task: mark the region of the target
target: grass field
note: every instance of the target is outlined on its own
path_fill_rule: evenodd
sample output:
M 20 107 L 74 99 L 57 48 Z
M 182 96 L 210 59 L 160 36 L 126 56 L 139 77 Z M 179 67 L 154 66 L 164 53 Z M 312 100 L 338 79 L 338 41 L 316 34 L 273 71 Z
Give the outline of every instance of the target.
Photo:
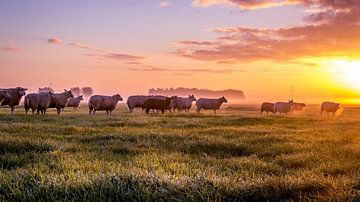
M 318 106 L 310 106 L 303 113 L 290 115 L 286 117 L 260 116 L 256 106 L 225 106 L 215 117 L 210 111 L 200 114 L 142 114 L 138 111 L 133 114 L 128 113 L 124 105 L 110 116 L 100 112 L 95 116 L 89 116 L 85 107 L 77 111 L 67 110 L 60 116 L 55 115 L 54 110 L 45 116 L 24 115 L 23 109 L 18 109 L 14 115 L 9 115 L 9 109 L 0 109 L 0 196 L 2 200 L 20 201 L 81 200 L 162 200 L 176 201 L 265 200 L 275 201 L 286 200 L 316 199 L 321 201 L 336 200 L 360 200 L 360 107 L 346 107 L 340 116 L 320 116 Z

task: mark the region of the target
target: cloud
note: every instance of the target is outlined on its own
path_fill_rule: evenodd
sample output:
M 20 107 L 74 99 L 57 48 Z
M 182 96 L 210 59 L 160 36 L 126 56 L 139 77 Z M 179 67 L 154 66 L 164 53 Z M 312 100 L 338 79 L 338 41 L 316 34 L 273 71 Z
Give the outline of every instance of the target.
M 105 52 L 105 50 L 101 49 L 99 49 L 90 45 L 78 42 L 72 42 L 67 44 L 69 45 L 69 46 L 78 48 L 87 50 L 91 50 L 99 52 Z
M 151 66 L 147 66 L 143 68 L 130 68 L 128 69 L 132 71 L 147 72 L 164 72 L 173 73 L 177 75 L 182 75 L 192 73 L 206 73 L 225 74 L 230 73 L 239 72 L 239 70 L 233 69 L 222 69 L 198 68 L 200 69 L 192 68 L 164 68 Z
M 253 9 L 266 8 L 271 7 L 284 5 L 285 1 L 275 0 L 193 0 L 192 5 L 198 7 L 207 7 L 217 5 L 233 6 L 237 6 L 242 9 Z
M 160 7 L 158 8 L 167 8 L 172 6 L 173 4 L 171 2 L 167 1 L 161 1 L 158 6 Z
M 105 57 L 117 60 L 130 61 L 135 61 L 145 59 L 145 57 L 133 55 L 121 54 L 123 53 L 109 52 L 111 53 L 107 53 L 103 55 Z
M 95 53 L 97 52 L 91 53 L 86 53 L 85 55 L 92 58 L 96 60 L 110 60 L 108 59 L 119 61 L 123 61 L 127 63 L 135 64 L 137 63 L 142 64 L 138 61 L 145 59 L 145 57 L 133 55 L 124 54 L 116 52 L 108 52 L 106 51 L 102 53 Z
M 139 65 L 143 63 L 136 61 L 129 61 L 131 62 L 126 62 L 125 64 L 135 65 Z
M 194 59 L 209 61 L 233 61 L 242 62 L 264 60 L 271 60 L 280 62 L 309 57 L 343 56 L 346 57 L 360 57 L 360 40 L 358 36 L 360 35 L 360 26 L 344 25 L 331 25 L 325 24 L 323 25 L 310 25 L 287 28 L 277 29 L 262 30 L 254 28 L 248 32 L 240 31 L 229 34 L 225 34 L 226 38 L 220 36 L 219 45 L 212 48 L 197 48 L 187 47 L 174 51 L 173 54 Z M 239 30 L 242 30 L 240 26 Z
M 192 3 L 193 6 L 202 7 L 207 7 L 217 5 L 236 6 L 242 9 L 257 9 L 273 7 L 280 6 L 287 6 L 291 5 L 302 6 L 310 8 L 311 11 L 316 11 L 322 9 L 320 13 L 314 15 L 315 20 L 321 19 L 325 19 L 327 17 L 333 18 L 336 16 L 342 17 L 345 15 L 350 18 L 349 12 L 354 18 L 358 18 L 359 13 L 358 12 L 360 8 L 360 0 L 193 0 Z
M 9 43 L 11 44 L 4 46 L 0 48 L 0 50 L 4 51 L 13 52 L 17 52 L 22 51 L 22 49 L 18 47 L 13 43 Z
M 115 51 L 111 51 L 95 47 L 88 44 L 83 43 L 79 42 L 71 42 L 66 44 L 70 47 L 81 49 L 86 51 L 88 52 L 83 54 L 86 56 L 92 58 L 95 62 L 99 62 L 104 63 L 110 60 L 121 61 L 134 64 L 137 63 L 142 64 L 138 61 L 145 59 L 145 57 L 141 56 L 126 54 Z M 54 38 L 38 38 L 36 39 L 46 40 L 48 43 L 58 45 L 64 44 L 64 41 L 61 39 L 56 37 Z
M 177 43 L 181 45 L 189 45 L 204 46 L 209 46 L 218 44 L 216 42 L 206 41 L 201 41 L 189 40 L 185 40 L 183 41 L 178 41 Z
M 281 1 L 270 1 L 283 4 L 302 5 L 304 9 L 315 8 L 320 10 L 317 12 L 313 12 L 306 16 L 304 25 L 274 29 L 266 29 L 246 27 L 236 27 L 214 28 L 209 31 L 216 33 L 217 37 L 212 41 L 200 41 L 186 40 L 188 43 L 177 43 L 182 45 L 172 52 L 172 54 L 193 59 L 205 61 L 212 61 L 220 64 L 225 61 L 230 61 L 231 63 L 248 62 L 267 60 L 278 62 L 292 62 L 303 58 L 326 57 L 344 57 L 354 59 L 360 59 L 360 18 L 360 0 L 339 1 L 333 0 L 283 0 Z M 218 1 L 205 1 L 196 1 L 205 4 L 213 3 L 230 2 L 230 0 Z M 250 0 L 252 1 L 245 1 L 250 5 L 260 4 L 265 1 Z M 244 1 L 231 0 L 231 3 L 239 5 L 245 5 Z
M 56 45 L 64 44 L 63 43 L 62 39 L 61 39 L 57 37 L 53 37 L 55 38 L 50 38 L 46 39 L 48 43 Z

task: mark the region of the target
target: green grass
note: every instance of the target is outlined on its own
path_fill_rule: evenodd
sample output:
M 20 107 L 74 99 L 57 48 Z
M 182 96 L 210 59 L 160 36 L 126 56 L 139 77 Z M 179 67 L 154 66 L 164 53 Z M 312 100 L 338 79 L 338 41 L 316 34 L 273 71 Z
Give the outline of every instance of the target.
M 85 107 L 77 111 L 67 110 L 60 116 L 55 115 L 54 110 L 45 116 L 24 115 L 23 109 L 18 109 L 14 115 L 9 114 L 9 109 L 0 109 L 0 199 L 13 201 L 86 200 L 158 200 L 179 201 L 262 200 L 279 201 L 316 199 L 320 201 L 337 200 L 360 200 L 360 107 L 346 107 L 340 116 L 320 116 L 317 106 L 309 106 L 305 112 L 284 117 L 260 116 L 256 106 L 225 106 L 215 117 L 211 112 L 182 114 L 142 114 L 138 111 L 133 114 L 128 113 L 125 106 L 121 106 L 110 117 L 100 112 L 95 116 L 89 116 Z

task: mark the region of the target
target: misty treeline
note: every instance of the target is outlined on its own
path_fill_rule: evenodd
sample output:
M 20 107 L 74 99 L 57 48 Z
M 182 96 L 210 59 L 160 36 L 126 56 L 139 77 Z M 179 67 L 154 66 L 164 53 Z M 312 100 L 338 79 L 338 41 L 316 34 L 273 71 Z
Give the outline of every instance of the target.
M 213 90 L 207 89 L 189 88 L 179 87 L 177 88 L 153 88 L 149 89 L 149 95 L 173 95 L 184 96 L 193 95 L 198 98 L 201 97 L 213 97 L 215 98 L 224 96 L 227 98 L 235 100 L 240 100 L 245 99 L 244 91 L 240 90 L 231 89 L 221 90 Z
M 69 90 L 71 90 L 74 96 L 76 96 L 83 95 L 86 99 L 93 95 L 94 91 L 92 87 L 81 87 L 83 88 L 77 87 L 73 87 Z M 54 93 L 55 91 L 50 87 L 40 87 L 39 89 L 39 93 L 42 92 L 50 92 Z

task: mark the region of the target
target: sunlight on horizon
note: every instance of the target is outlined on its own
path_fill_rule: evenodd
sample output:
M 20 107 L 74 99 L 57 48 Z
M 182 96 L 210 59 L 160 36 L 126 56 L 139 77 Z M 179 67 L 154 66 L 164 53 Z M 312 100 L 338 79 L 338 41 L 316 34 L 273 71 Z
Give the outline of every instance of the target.
M 336 76 L 339 76 L 340 82 L 342 82 L 349 86 L 351 89 L 359 92 L 360 90 L 360 78 L 359 80 L 360 74 L 360 61 L 356 60 L 346 60 L 336 59 L 338 60 L 333 60 L 329 62 L 333 69 L 334 67 L 335 73 L 341 74 Z

